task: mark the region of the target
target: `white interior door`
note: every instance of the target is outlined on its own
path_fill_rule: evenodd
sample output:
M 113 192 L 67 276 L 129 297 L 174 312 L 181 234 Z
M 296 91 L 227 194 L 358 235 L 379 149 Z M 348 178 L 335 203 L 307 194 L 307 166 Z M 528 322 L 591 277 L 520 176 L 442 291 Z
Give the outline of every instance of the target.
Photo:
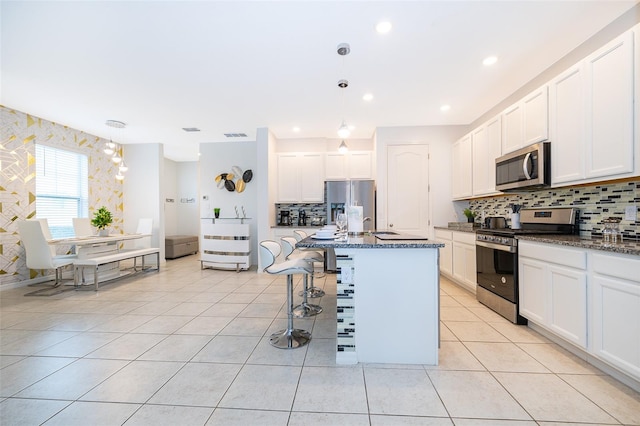
M 428 236 L 429 232 L 429 193 L 428 162 L 429 158 L 428 145 L 392 145 L 387 148 L 387 221 L 386 225 L 388 229 L 412 234 Z

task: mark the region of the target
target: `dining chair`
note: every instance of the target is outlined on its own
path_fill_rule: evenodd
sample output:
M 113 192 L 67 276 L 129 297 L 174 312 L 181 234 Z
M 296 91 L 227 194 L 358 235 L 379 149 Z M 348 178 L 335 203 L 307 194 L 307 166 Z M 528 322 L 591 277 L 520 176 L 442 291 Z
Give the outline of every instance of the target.
M 91 222 L 91 218 L 72 218 L 74 231 L 76 237 L 86 236 L 90 236 L 94 235 L 94 231 Z
M 43 270 L 52 269 L 55 271 L 55 280 L 53 288 L 60 287 L 62 275 L 61 271 L 64 266 L 72 265 L 77 256 L 75 255 L 56 255 L 52 254 L 52 247 L 48 244 L 46 235 L 50 234 L 46 225 L 46 219 L 37 219 L 35 220 L 26 220 L 17 222 L 19 232 L 21 241 L 25 249 L 26 259 L 26 266 L 30 269 L 39 269 Z M 26 294 L 27 295 L 45 295 L 40 293 L 49 288 Z

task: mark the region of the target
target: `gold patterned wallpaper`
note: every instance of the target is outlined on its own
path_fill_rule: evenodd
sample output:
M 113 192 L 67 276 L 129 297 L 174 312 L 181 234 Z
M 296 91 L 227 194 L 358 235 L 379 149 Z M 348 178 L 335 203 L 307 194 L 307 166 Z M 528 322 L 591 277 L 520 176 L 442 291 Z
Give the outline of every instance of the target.
M 111 231 L 117 233 L 121 232 L 123 221 L 123 199 L 122 182 L 116 180 L 117 167 L 102 151 L 103 146 L 107 141 L 102 138 L 5 107 L 0 104 L 0 286 L 35 278 L 53 273 L 50 271 L 30 270 L 26 267 L 25 252 L 21 245 L 17 227 L 17 221 L 36 217 L 35 188 L 35 144 L 39 143 L 82 153 L 88 155 L 89 179 L 89 217 L 93 215 L 93 210 L 105 205 L 115 216 Z

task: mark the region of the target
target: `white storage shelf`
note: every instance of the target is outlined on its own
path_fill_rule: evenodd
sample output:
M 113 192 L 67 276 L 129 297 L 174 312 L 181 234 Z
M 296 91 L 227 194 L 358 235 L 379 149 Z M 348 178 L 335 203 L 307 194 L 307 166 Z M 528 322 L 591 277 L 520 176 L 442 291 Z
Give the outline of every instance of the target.
M 248 224 L 240 223 L 235 224 L 223 223 L 215 223 L 210 219 L 203 219 L 201 222 L 201 239 L 200 243 L 201 251 L 201 267 L 204 268 L 226 269 L 239 271 L 249 269 L 250 265 L 251 244 L 250 229 Z

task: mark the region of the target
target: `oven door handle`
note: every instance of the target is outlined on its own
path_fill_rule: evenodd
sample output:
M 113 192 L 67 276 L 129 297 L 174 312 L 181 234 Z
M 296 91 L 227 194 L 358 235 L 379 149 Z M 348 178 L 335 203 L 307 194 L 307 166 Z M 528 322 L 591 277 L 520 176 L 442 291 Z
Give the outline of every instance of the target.
M 509 246 L 481 241 L 476 241 L 476 246 L 479 246 L 506 252 L 512 253 L 516 253 L 517 248 L 513 246 Z

